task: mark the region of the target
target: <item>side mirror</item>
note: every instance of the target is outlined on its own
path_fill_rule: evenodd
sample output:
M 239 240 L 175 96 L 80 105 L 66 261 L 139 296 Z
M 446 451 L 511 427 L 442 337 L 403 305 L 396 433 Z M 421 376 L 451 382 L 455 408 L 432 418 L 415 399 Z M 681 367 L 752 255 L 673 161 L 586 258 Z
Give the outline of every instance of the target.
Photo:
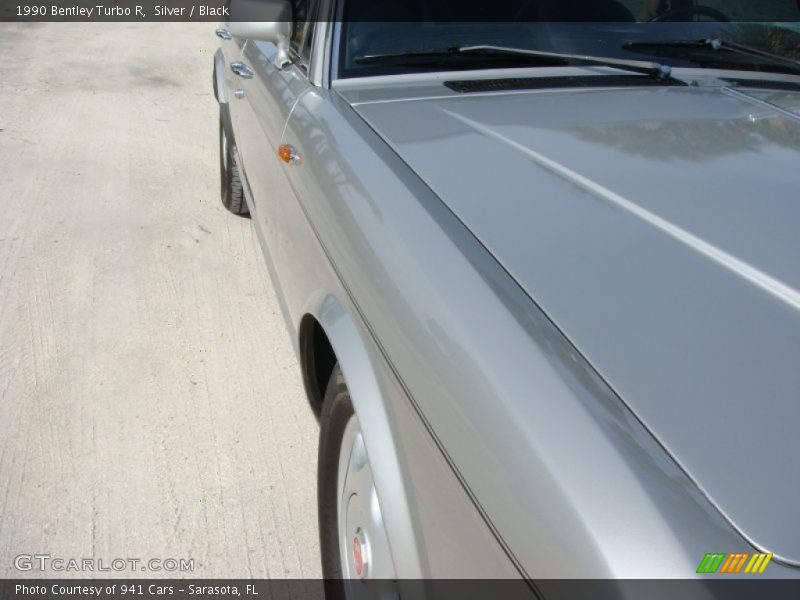
M 292 12 L 290 0 L 231 0 L 229 11 L 230 17 L 229 30 L 232 35 L 237 37 L 272 42 L 277 46 L 278 51 L 274 59 L 276 66 L 282 68 L 291 62 L 288 52 L 289 43 L 292 33 Z

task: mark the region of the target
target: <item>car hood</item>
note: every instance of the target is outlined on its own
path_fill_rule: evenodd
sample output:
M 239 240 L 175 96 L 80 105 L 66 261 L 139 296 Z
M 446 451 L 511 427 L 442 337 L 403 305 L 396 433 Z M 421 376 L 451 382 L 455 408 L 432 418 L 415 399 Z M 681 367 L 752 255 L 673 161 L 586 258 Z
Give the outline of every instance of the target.
M 452 210 L 572 342 L 717 507 L 750 542 L 791 564 L 800 564 L 800 259 L 800 94 L 785 92 L 768 94 L 708 87 L 570 90 L 477 94 L 452 94 L 437 90 L 348 94 L 351 105 Z

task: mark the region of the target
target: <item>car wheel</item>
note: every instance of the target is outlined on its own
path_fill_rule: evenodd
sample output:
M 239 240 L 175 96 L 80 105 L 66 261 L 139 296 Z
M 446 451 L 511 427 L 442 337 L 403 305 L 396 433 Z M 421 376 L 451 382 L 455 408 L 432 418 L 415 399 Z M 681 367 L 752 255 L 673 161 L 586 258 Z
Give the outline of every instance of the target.
M 340 368 L 336 364 L 327 387 L 322 407 L 318 467 L 319 521 L 323 574 L 326 580 L 326 598 L 353 597 L 345 589 L 351 582 L 365 579 L 391 580 L 395 578 L 394 566 L 379 501 L 374 483 L 373 474 L 359 420 L 355 412 L 345 380 Z
M 228 138 L 221 116 L 220 118 L 219 130 L 220 146 L 220 160 L 221 194 L 223 205 L 234 214 L 243 215 L 250 214 L 244 196 L 239 167 L 231 142 Z

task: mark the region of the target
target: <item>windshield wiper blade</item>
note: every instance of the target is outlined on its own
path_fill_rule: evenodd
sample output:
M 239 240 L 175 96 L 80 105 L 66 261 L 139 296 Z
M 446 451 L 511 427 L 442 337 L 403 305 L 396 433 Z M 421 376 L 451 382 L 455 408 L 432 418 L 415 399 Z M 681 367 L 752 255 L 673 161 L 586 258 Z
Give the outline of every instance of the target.
M 776 65 L 784 66 L 800 72 L 800 61 L 745 45 L 717 38 L 698 40 L 669 40 L 661 41 L 657 40 L 649 41 L 630 42 L 623 45 L 623 49 L 639 52 L 645 52 L 655 50 L 667 50 L 674 49 L 678 50 L 691 49 L 709 49 L 715 51 L 725 51 L 739 55 L 759 58 Z
M 670 78 L 671 72 L 670 66 L 655 62 L 617 58 L 551 52 L 490 45 L 474 45 L 431 51 L 414 51 L 357 56 L 354 61 L 359 64 L 427 64 L 456 57 L 475 56 L 490 59 L 513 58 L 519 60 L 527 60 L 536 64 L 545 64 L 549 66 L 565 66 L 575 62 L 583 62 L 616 68 L 664 79 Z
M 571 54 L 488 45 L 463 46 L 457 49 L 461 53 L 499 52 L 514 55 L 536 57 L 544 59 L 562 60 L 567 64 L 574 62 L 582 62 L 616 68 L 655 77 L 659 79 L 669 79 L 671 75 L 671 66 L 656 62 L 589 55 Z
M 549 66 L 567 65 L 567 61 L 561 58 L 529 56 L 518 54 L 510 54 L 506 52 L 485 51 L 479 52 L 464 52 L 462 48 L 456 47 L 452 47 L 439 50 L 423 51 L 410 51 L 390 53 L 363 55 L 355 57 L 354 61 L 359 64 L 422 65 L 436 63 L 453 59 L 473 58 L 480 58 L 492 60 L 506 60 L 510 59 L 535 64 L 545 64 Z

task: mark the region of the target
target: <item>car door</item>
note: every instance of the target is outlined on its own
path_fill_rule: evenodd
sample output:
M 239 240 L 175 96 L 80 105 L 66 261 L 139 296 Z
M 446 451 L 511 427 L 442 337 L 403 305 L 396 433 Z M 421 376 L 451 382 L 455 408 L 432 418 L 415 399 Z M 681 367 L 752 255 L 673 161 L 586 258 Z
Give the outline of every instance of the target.
M 227 27 L 216 28 L 216 34 L 220 39 L 220 48 L 222 52 L 222 62 L 217 64 L 218 74 L 217 83 L 223 86 L 224 92 L 223 97 L 233 131 L 238 130 L 241 119 L 241 104 L 236 102 L 237 96 L 241 91 L 241 76 L 234 72 L 242 58 L 242 53 L 247 40 L 238 37 L 232 36 Z M 231 131 L 226 131 L 227 136 L 231 136 Z
M 252 198 L 251 211 L 255 225 L 267 246 L 269 257 L 280 282 L 284 296 L 291 294 L 292 273 L 301 258 L 297 254 L 297 240 L 289 239 L 301 224 L 296 221 L 301 218 L 287 174 L 278 154 L 287 121 L 298 98 L 312 87 L 308 77 L 310 66 L 312 41 L 316 25 L 308 15 L 314 15 L 316 0 L 293 0 L 293 32 L 289 52 L 292 62 L 281 69 L 273 63 L 278 48 L 270 42 L 248 40 L 243 49 L 241 63 L 251 72 L 239 77 L 238 85 L 242 90 L 241 98 L 232 100 L 241 104 L 241 120 L 237 128 L 237 144 Z

